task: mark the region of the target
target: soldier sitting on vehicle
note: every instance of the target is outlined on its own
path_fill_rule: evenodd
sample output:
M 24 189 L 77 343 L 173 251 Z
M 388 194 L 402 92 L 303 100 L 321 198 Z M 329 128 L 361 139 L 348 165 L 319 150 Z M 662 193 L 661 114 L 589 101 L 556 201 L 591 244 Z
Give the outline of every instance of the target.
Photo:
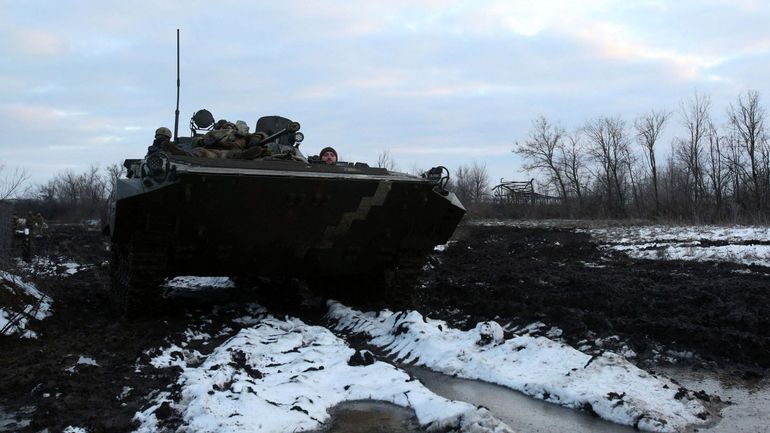
M 163 151 L 173 155 L 213 158 L 252 159 L 271 155 L 269 151 L 263 146 L 257 144 L 267 136 L 261 132 L 252 134 L 239 130 L 236 125 L 225 120 L 219 120 L 215 126 L 214 130 L 210 131 L 201 137 L 194 137 L 192 142 L 193 148 L 189 151 L 181 148 L 171 141 L 172 133 L 167 127 L 161 127 L 156 130 L 153 145 L 148 149 L 148 153 Z
M 179 147 L 171 141 L 172 135 L 170 129 L 163 127 L 159 127 L 155 132 L 155 137 L 152 145 L 148 149 L 148 153 L 150 153 L 161 150 L 172 155 L 189 155 L 189 153 Z
M 248 159 L 253 159 L 270 155 L 270 152 L 263 146 L 257 144 L 267 136 L 261 132 L 250 134 L 246 131 L 241 130 L 233 123 L 222 119 L 216 123 L 213 130 L 208 132 L 202 137 L 197 137 L 193 139 L 193 148 L 191 152 L 193 156 L 213 158 Z

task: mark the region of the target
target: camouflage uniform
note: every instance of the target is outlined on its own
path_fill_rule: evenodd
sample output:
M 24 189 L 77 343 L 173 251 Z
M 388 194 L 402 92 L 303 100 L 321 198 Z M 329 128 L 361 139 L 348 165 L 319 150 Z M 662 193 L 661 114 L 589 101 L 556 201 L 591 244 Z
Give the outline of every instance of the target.
M 35 223 L 37 227 L 37 230 L 38 234 L 43 234 L 44 230 L 47 226 L 43 217 L 41 213 L 40 214 L 39 212 L 35 214 Z
M 200 139 L 193 142 L 194 147 L 191 152 L 192 156 L 215 158 L 248 159 L 252 159 L 269 155 L 268 149 L 258 145 L 259 141 L 265 138 L 265 134 L 260 132 L 252 134 L 240 132 L 232 123 L 226 122 L 218 129 L 208 132 Z M 216 124 L 220 125 L 221 121 Z
M 271 152 L 264 146 L 258 144 L 267 136 L 262 132 L 248 134 L 248 126 L 239 129 L 236 125 L 225 120 L 221 120 L 216 123 L 214 130 L 208 132 L 202 137 L 192 137 L 192 150 L 188 151 L 179 147 L 171 141 L 172 134 L 168 128 L 160 127 L 155 132 L 155 138 L 147 153 L 163 151 L 173 155 L 178 155 L 211 158 L 252 159 L 270 156 Z

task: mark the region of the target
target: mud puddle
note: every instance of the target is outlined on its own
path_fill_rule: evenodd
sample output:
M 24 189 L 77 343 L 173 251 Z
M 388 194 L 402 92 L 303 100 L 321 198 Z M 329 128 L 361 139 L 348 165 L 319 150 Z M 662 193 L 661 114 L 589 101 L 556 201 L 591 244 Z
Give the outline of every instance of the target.
M 582 411 L 566 408 L 539 400 L 501 386 L 473 380 L 456 378 L 421 368 L 410 368 L 406 370 L 422 382 L 431 391 L 446 398 L 463 401 L 488 408 L 492 414 L 504 422 L 514 430 L 518 432 L 561 433 L 627 433 L 638 432 L 638 430 L 606 421 Z
M 702 390 L 711 395 L 719 396 L 723 402 L 730 402 L 721 411 L 722 420 L 712 426 L 696 429 L 701 433 L 757 433 L 770 431 L 770 382 L 767 378 L 759 380 L 748 381 L 708 371 L 694 371 L 682 368 L 666 367 L 657 369 L 663 374 L 676 379 L 682 386 L 694 390 Z
M 327 422 L 328 427 L 320 431 L 331 433 L 413 433 L 422 432 L 416 420 L 414 411 L 388 403 L 377 401 L 349 401 L 339 405 L 330 411 L 331 419 Z

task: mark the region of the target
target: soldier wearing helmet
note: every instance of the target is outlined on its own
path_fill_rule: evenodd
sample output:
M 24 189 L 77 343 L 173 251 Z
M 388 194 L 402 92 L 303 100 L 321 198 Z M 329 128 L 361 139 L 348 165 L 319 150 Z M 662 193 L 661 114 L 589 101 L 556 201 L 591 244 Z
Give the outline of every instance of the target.
M 160 135 L 160 137 L 165 137 L 170 140 L 172 138 L 172 134 L 169 128 L 163 127 L 159 127 L 155 132 L 155 138 L 158 139 Z
M 189 154 L 180 148 L 171 141 L 172 134 L 169 128 L 165 127 L 160 127 L 156 129 L 153 144 L 148 150 L 150 152 L 161 150 L 173 155 L 187 155 Z

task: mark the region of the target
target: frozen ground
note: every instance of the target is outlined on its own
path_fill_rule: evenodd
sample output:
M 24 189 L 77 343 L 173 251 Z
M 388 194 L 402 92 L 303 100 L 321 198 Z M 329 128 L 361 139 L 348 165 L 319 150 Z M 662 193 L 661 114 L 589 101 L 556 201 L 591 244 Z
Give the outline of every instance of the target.
M 724 261 L 747 265 L 770 266 L 770 228 L 765 227 L 681 226 L 643 226 L 641 227 L 626 227 L 596 228 L 586 230 L 592 236 L 612 249 L 623 252 L 635 258 L 658 260 Z
M 593 250 L 587 233 L 553 228 L 496 226 L 460 232 L 457 240 L 439 251 L 424 275 L 423 309 L 407 311 L 364 311 L 336 302 L 321 304 L 319 311 L 295 310 L 271 299 L 261 305 L 243 300 L 250 296 L 227 279 L 177 278 L 168 284 L 173 309 L 168 316 L 134 323 L 119 323 L 105 306 L 107 298 L 102 257 L 83 254 L 76 266 L 60 268 L 60 276 L 42 275 L 43 288 L 18 278 L 30 306 L 49 293 L 52 315 L 33 315 L 2 341 L 7 355 L 0 363 L 0 431 L 131 431 L 152 432 L 175 431 L 319 431 L 333 426 L 332 410 L 344 401 L 382 401 L 414 410 L 414 426 L 407 431 L 513 431 L 493 413 L 464 402 L 452 401 L 431 391 L 402 368 L 404 364 L 422 366 L 448 375 L 496 383 L 538 399 L 648 431 L 680 431 L 717 420 L 714 416 L 722 407 L 718 395 L 699 391 L 696 381 L 684 386 L 638 365 L 643 361 L 698 359 L 710 345 L 675 346 L 642 322 L 619 326 L 624 321 L 605 315 L 614 332 L 603 332 L 602 323 L 577 311 L 583 301 L 616 309 L 639 304 L 621 292 L 601 298 L 602 281 L 615 278 L 632 268 L 603 249 Z M 767 284 L 761 273 L 741 274 L 730 268 L 719 272 L 749 284 Z M 660 339 L 646 347 L 623 327 L 632 325 Z M 574 311 L 569 322 L 534 296 L 541 291 L 553 308 L 563 303 Z M 675 267 L 674 278 L 694 278 L 701 270 Z M 100 240 L 83 236 L 83 248 L 92 252 Z M 560 299 L 546 292 L 563 293 L 570 286 L 578 297 Z M 715 277 L 705 274 L 694 287 L 701 292 Z M 614 284 L 647 287 L 647 283 L 624 279 Z M 706 315 L 712 307 L 697 300 L 696 305 Z M 621 236 L 597 232 L 592 240 Z M 17 337 L 34 332 L 40 337 L 34 341 Z M 663 319 L 631 312 L 631 316 L 659 321 Z M 655 271 L 667 275 L 673 271 L 665 266 Z M 74 246 L 66 257 L 79 257 Z M 64 257 L 56 250 L 44 257 Z M 528 299 L 519 311 L 518 299 Z M 536 320 L 521 313 L 537 313 Z M 578 327 L 574 318 L 584 317 Z

